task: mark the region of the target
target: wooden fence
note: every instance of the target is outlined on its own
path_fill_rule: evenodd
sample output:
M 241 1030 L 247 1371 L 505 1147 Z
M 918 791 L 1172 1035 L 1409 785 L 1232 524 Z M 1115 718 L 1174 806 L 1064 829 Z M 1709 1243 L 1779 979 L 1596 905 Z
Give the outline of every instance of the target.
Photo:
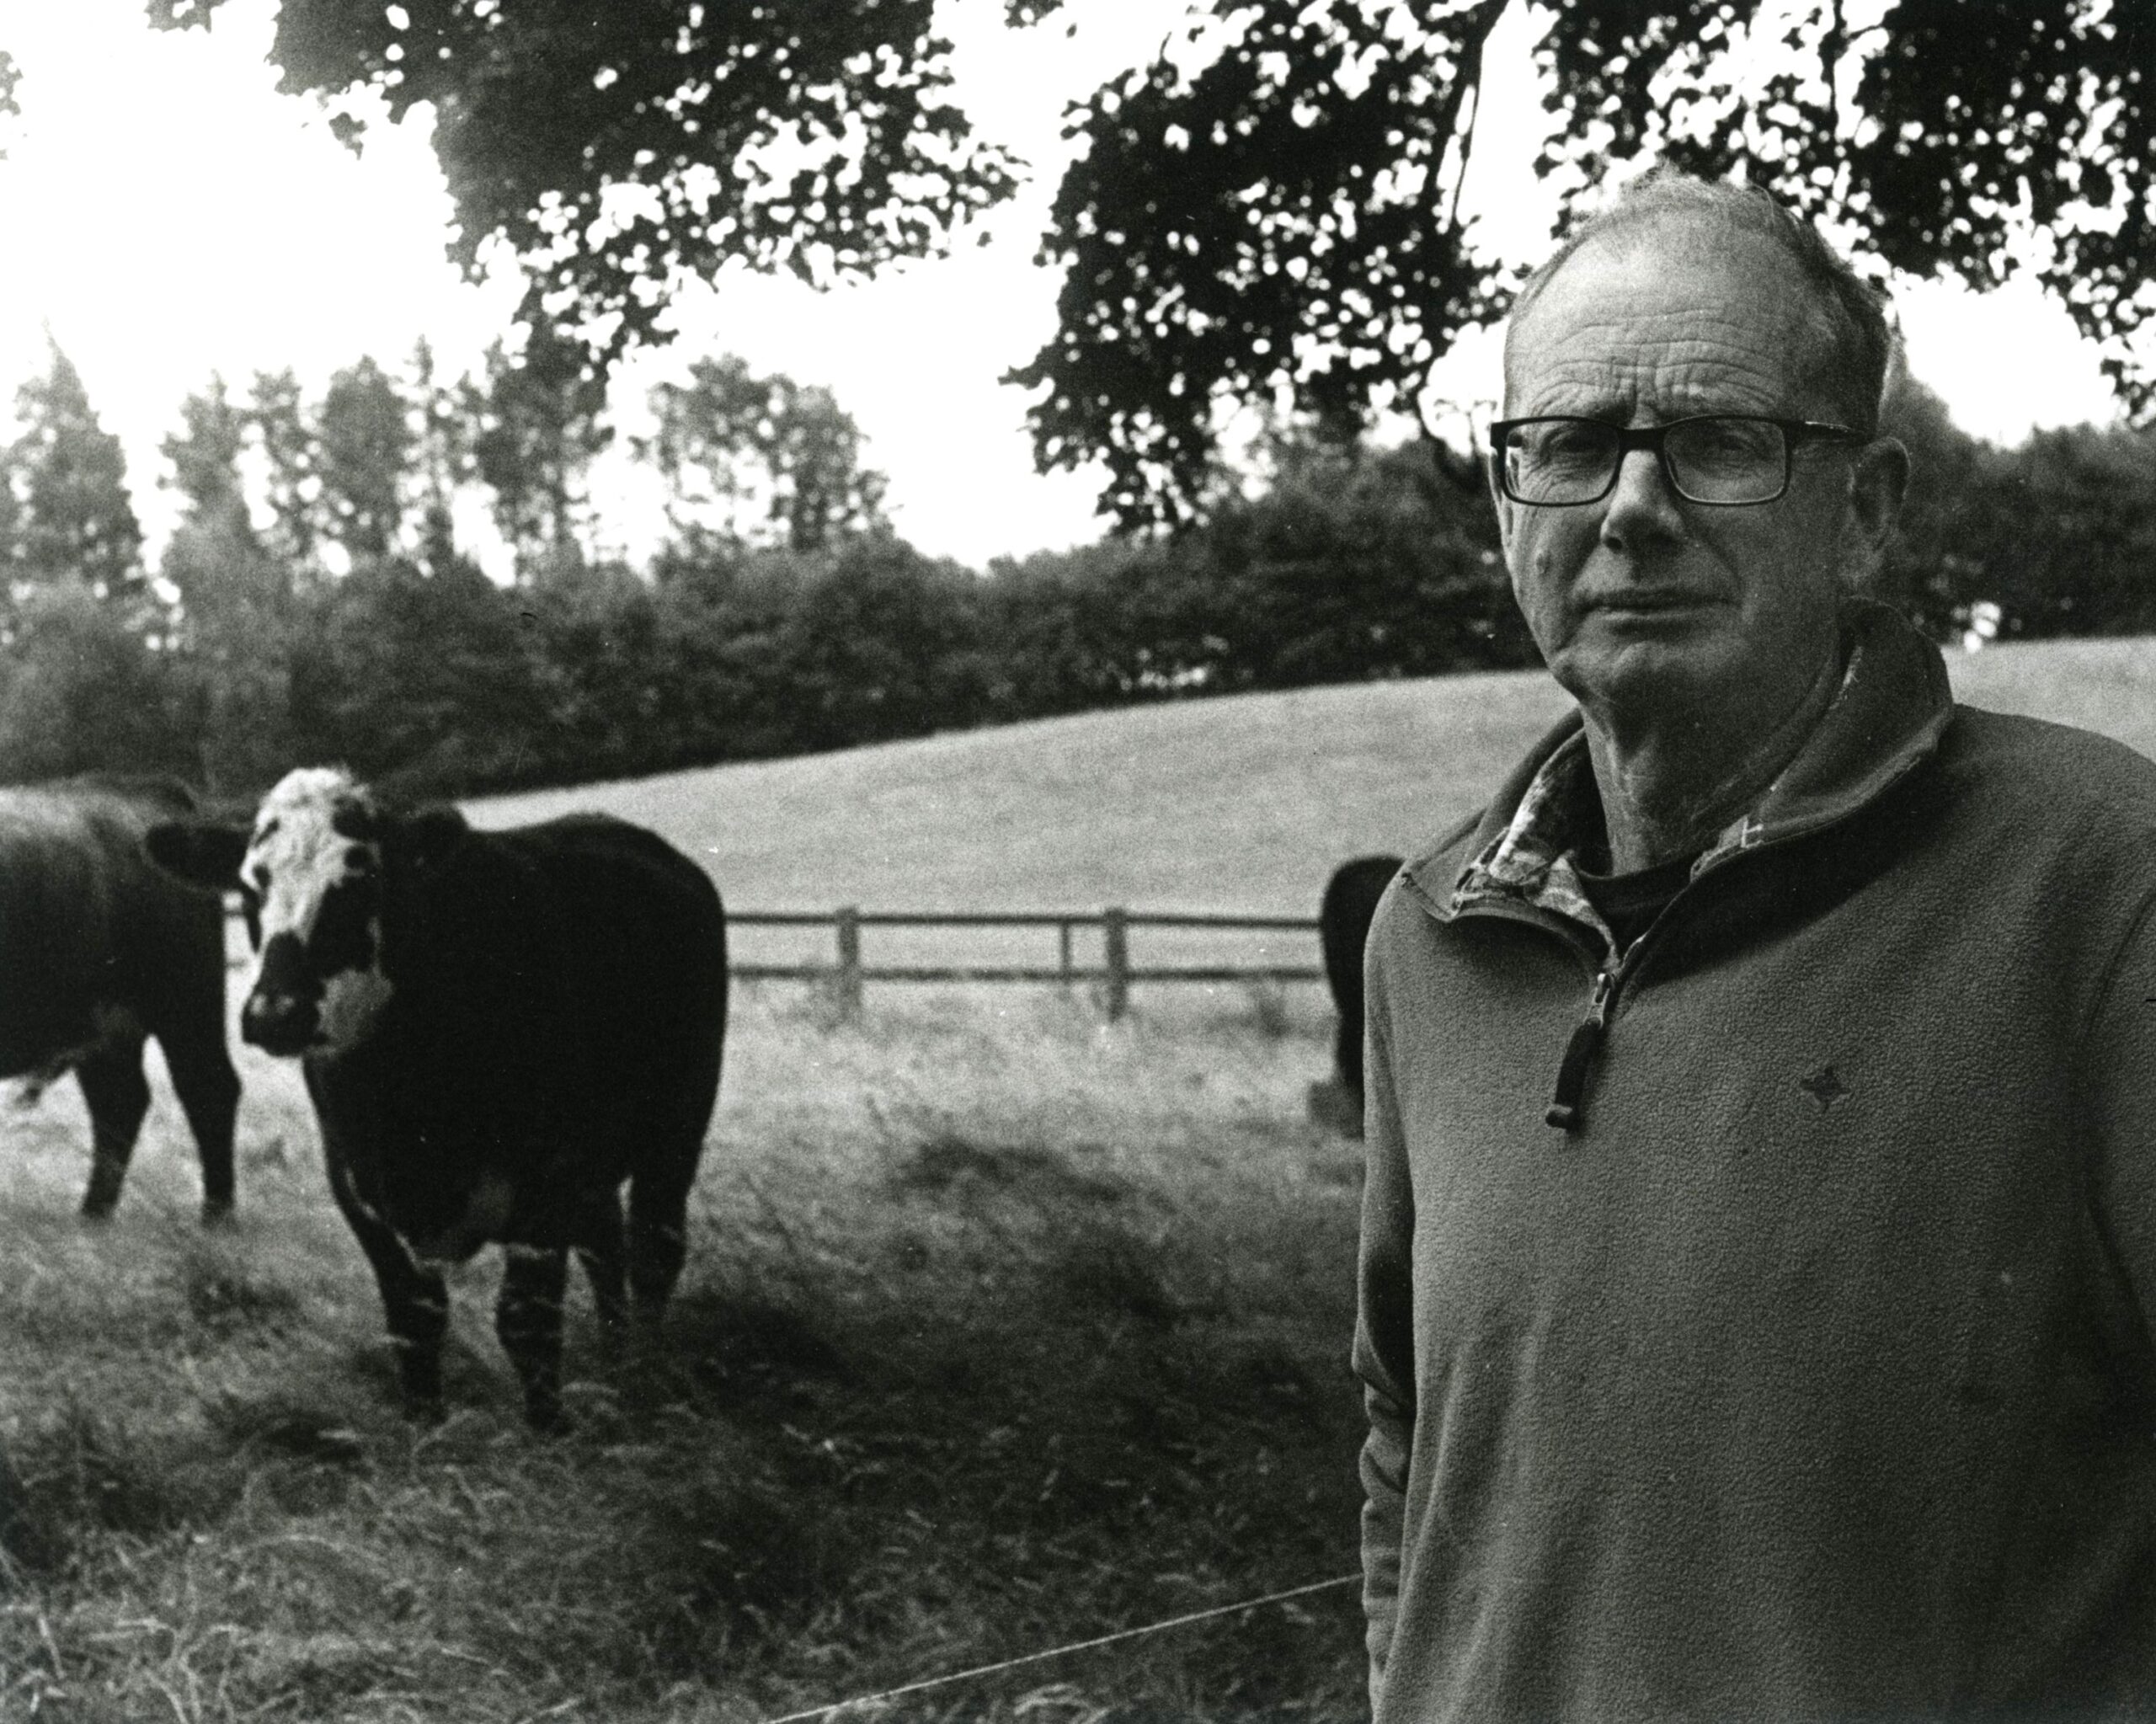
M 1113 1021 L 1126 1014 L 1132 985 L 1143 982 L 1321 981 L 1324 972 L 1315 965 L 1138 965 L 1131 958 L 1131 936 L 1134 930 L 1161 929 L 1295 933 L 1315 938 L 1318 926 L 1313 919 L 1139 912 L 1113 906 L 1098 912 L 986 913 L 866 912 L 847 905 L 832 912 L 728 911 L 728 926 L 830 926 L 835 933 L 833 963 L 787 965 L 735 963 L 731 973 L 739 979 L 830 979 L 841 1015 L 857 1016 L 867 981 L 1033 983 L 1102 982 L 1105 1014 Z M 870 964 L 862 958 L 862 930 L 899 927 L 1055 929 L 1059 937 L 1056 965 L 951 965 Z M 1074 930 L 1100 930 L 1103 962 L 1097 967 L 1078 964 L 1074 957 Z
M 1087 912 L 974 913 L 868 912 L 848 905 L 830 912 L 727 911 L 728 927 L 831 927 L 835 936 L 832 962 L 786 964 L 734 962 L 729 974 L 739 979 L 829 979 L 842 1017 L 858 1017 L 867 981 L 1071 984 L 1098 980 L 1103 984 L 1103 1008 L 1111 1021 L 1126 1015 L 1134 984 L 1160 982 L 1299 982 L 1323 980 L 1325 972 L 1315 964 L 1187 965 L 1134 964 L 1131 954 L 1132 931 L 1146 929 L 1294 933 L 1315 939 L 1318 925 L 1314 919 L 1241 916 L 1219 914 L 1134 912 L 1118 906 Z M 862 931 L 865 928 L 1056 929 L 1059 958 L 1055 966 L 873 964 L 863 962 Z M 1074 958 L 1074 932 L 1079 929 L 1100 931 L 1102 958 L 1100 966 L 1081 965 Z M 227 900 L 228 916 L 238 920 L 239 906 L 236 897 Z

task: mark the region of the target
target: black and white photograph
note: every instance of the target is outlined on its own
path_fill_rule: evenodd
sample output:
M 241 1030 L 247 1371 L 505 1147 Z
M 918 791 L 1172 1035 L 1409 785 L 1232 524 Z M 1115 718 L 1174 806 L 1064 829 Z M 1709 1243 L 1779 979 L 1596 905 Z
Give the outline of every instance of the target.
M 2156 0 L 0 0 L 0 1724 L 2079 1724 L 2156 1718 Z

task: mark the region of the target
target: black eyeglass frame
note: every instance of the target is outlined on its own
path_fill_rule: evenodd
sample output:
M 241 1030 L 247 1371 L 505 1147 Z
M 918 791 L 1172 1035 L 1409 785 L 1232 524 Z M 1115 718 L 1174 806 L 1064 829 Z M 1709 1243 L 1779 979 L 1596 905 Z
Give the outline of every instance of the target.
M 1727 413 L 1689 415 L 1652 427 L 1622 427 L 1584 415 L 1540 415 L 1492 422 L 1489 428 L 1492 458 L 1501 493 L 1508 499 L 1526 507 L 1552 508 L 1587 506 L 1602 500 L 1613 491 L 1621 473 L 1625 456 L 1636 449 L 1652 452 L 1673 494 L 1699 507 L 1758 507 L 1785 496 L 1793 472 L 1796 450 L 1807 444 L 1831 441 L 1865 444 L 1873 440 L 1866 434 L 1848 426 L 1760 414 Z M 1666 440 L 1671 432 L 1702 421 L 1732 421 L 1773 425 L 1783 433 L 1784 461 L 1781 483 L 1770 495 L 1736 500 L 1694 497 L 1680 483 L 1667 451 Z M 1524 498 L 1513 490 L 1505 464 L 1505 439 L 1523 426 L 1552 424 L 1589 424 L 1616 435 L 1618 451 L 1604 488 L 1592 496 L 1557 502 Z

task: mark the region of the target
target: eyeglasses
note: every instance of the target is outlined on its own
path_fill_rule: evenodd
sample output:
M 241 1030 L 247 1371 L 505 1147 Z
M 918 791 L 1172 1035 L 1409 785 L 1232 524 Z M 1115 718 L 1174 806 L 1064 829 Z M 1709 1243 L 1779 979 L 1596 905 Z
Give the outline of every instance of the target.
M 1745 414 L 1689 416 L 1657 426 L 1629 429 L 1593 418 L 1550 416 L 1495 422 L 1490 432 L 1501 489 L 1510 500 L 1530 505 L 1568 506 L 1596 503 L 1614 488 L 1625 456 L 1634 449 L 1652 451 L 1674 493 L 1691 503 L 1717 506 L 1751 505 L 1774 501 L 1787 490 L 1796 447 L 1819 440 L 1862 443 L 1869 440 L 1853 428 Z

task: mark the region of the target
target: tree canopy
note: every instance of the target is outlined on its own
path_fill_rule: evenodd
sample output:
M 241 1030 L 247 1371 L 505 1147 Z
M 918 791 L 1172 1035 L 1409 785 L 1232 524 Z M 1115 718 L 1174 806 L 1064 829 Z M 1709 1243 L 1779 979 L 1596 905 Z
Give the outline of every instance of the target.
M 1460 331 L 1502 309 L 1517 271 L 1477 247 L 1462 207 L 1490 40 L 1509 0 L 1198 0 L 1155 59 L 1071 108 L 1065 129 L 1081 148 L 1057 195 L 1041 255 L 1064 272 L 1057 331 L 1011 378 L 1037 391 L 1028 419 L 1043 469 L 1106 461 L 1104 508 L 1125 526 L 1188 520 L 1213 469 L 1219 409 L 1252 403 L 1345 431 L 1407 401 Z M 327 99 L 355 141 L 370 114 L 433 104 L 435 145 L 460 217 L 454 252 L 474 270 L 488 241 L 505 242 L 531 271 L 524 320 L 578 330 L 603 363 L 658 328 L 670 293 L 732 258 L 824 284 L 947 246 L 958 223 L 1010 192 L 1021 164 L 975 134 L 951 96 L 949 46 L 931 30 L 932 0 L 283 0 L 273 52 L 286 89 Z M 1542 10 L 1535 57 L 1549 92 L 1536 171 L 1553 180 L 1566 214 L 1611 176 L 1658 157 L 1712 177 L 1740 173 L 1850 229 L 1861 254 L 1919 277 L 1948 271 L 1981 288 L 2026 268 L 2066 307 L 2137 414 L 2156 407 L 2156 358 L 2130 340 L 2156 307 L 2156 0 L 1883 0 L 1861 24 L 1840 0 L 1612 0 Z M 221 0 L 147 0 L 162 25 L 201 24 Z M 1012 27 L 1038 26 L 1063 0 L 1006 0 Z
M 1202 488 L 1219 403 L 1256 401 L 1356 424 L 1380 406 L 1401 408 L 1463 327 L 1490 320 L 1517 283 L 1516 271 L 1474 247 L 1461 205 L 1488 42 L 1505 0 L 1452 6 L 1392 0 L 1208 0 L 1192 40 L 1222 43 L 1199 70 L 1184 43 L 1075 107 L 1067 124 L 1083 147 L 1056 198 L 1043 254 L 1065 269 L 1057 332 L 1014 379 L 1043 391 L 1030 414 L 1038 458 L 1045 467 L 1105 457 L 1113 477 L 1106 503 L 1125 525 L 1180 517 Z M 1852 230 L 1857 252 L 1919 277 L 1948 271 L 1983 289 L 2025 267 L 2068 309 L 2130 406 L 2145 415 L 2156 403 L 2156 356 L 2128 340 L 2155 307 L 2156 6 L 2137 0 L 1891 0 L 1866 28 L 1851 29 L 1841 0 L 1626 0 L 1548 8 L 1534 56 L 1550 93 L 1536 172 L 1554 183 L 1566 215 L 1611 175 L 1657 158 L 1711 178 L 1739 174 Z
M 963 217 L 1008 194 L 1016 167 L 1005 152 L 974 137 L 964 114 L 947 100 L 949 45 L 931 30 L 932 0 L 282 0 L 272 51 L 283 90 L 330 102 L 340 136 L 358 147 L 373 95 L 393 123 L 420 103 L 434 109 L 434 144 L 459 217 L 452 254 L 476 274 L 489 241 L 506 242 L 531 272 L 524 320 L 576 327 L 606 356 L 654 334 L 654 321 L 675 289 L 734 257 L 822 286 L 942 247 Z M 166 28 L 206 25 L 221 0 L 147 0 L 151 20 Z
M 80 584 L 100 594 L 131 595 L 141 579 L 139 557 L 142 536 L 125 483 L 124 456 L 119 438 L 104 428 L 89 401 L 80 375 L 47 331 L 47 369 L 21 384 L 16 393 L 16 417 L 22 429 L 4 456 L 4 499 L 0 499 L 0 601 L 22 584 Z

